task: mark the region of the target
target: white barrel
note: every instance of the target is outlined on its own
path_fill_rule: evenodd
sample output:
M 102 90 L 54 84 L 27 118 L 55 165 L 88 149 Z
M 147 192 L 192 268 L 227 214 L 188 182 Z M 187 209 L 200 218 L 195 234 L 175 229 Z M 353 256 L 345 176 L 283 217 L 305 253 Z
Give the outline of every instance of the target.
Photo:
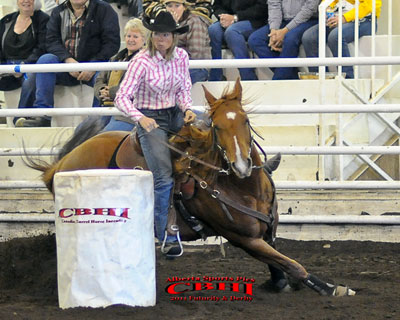
M 58 286 L 59 304 L 60 308 L 83 307 L 104 307 L 115 304 L 123 304 L 131 306 L 154 306 L 156 302 L 154 222 L 153 212 L 154 202 L 153 176 L 150 171 L 129 170 L 95 169 L 57 173 L 54 180 L 55 200 Z

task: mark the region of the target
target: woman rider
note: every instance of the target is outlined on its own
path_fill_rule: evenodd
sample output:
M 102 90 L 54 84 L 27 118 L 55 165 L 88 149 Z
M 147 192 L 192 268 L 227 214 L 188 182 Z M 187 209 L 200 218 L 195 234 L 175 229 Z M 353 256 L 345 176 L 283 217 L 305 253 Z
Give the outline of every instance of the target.
M 185 50 L 177 47 L 178 35 L 186 32 L 188 27 L 179 27 L 169 12 L 162 11 L 153 19 L 145 18 L 143 22 L 144 26 L 151 31 L 147 43 L 147 47 L 134 56 L 129 63 L 127 71 L 118 91 L 114 102 L 116 107 L 126 115 L 137 123 L 138 135 L 146 162 L 153 175 L 155 201 L 154 205 L 155 235 L 161 242 L 164 238 L 164 232 L 166 228 L 170 197 L 173 185 L 172 166 L 169 148 L 161 142 L 167 142 L 169 132 L 178 132 L 184 122 L 188 123 L 194 121 L 196 115 L 191 110 L 192 105 L 191 90 L 192 86 L 189 73 L 189 57 Z M 176 237 L 168 236 L 167 242 L 176 242 Z M 177 256 L 181 252 L 176 252 Z

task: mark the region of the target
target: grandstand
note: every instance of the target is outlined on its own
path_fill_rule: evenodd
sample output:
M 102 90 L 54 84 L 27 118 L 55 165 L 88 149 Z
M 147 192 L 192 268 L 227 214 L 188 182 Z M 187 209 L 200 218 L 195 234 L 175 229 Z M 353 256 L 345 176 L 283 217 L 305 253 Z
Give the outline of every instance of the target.
M 280 213 L 304 217 L 333 216 L 359 216 L 363 213 L 379 217 L 400 212 L 400 152 L 394 147 L 399 147 L 400 125 L 400 68 L 399 63 L 392 65 L 384 62 L 386 57 L 399 58 L 400 48 L 400 25 L 392 23 L 392 13 L 400 11 L 400 1 L 384 1 L 376 35 L 362 38 L 352 49 L 356 58 L 367 58 L 370 64 L 380 60 L 379 65 L 359 65 L 355 80 L 344 80 L 339 77 L 328 79 L 311 79 L 283 81 L 272 81 L 269 69 L 265 67 L 256 68 L 260 81 L 243 81 L 244 98 L 249 101 L 249 109 L 260 108 L 263 112 L 251 113 L 251 122 L 264 139 L 258 141 L 269 150 L 280 150 L 284 153 L 281 165 L 274 175 L 279 189 Z M 54 211 L 51 196 L 45 189 L 36 187 L 39 180 L 38 173 L 26 167 L 17 152 L 24 145 L 29 148 L 51 148 L 67 139 L 83 116 L 61 116 L 53 117 L 52 128 L 13 128 L 10 119 L 0 118 L 0 218 L 13 213 L 16 220 L 20 216 L 19 224 L 12 223 L 0 224 L 0 241 L 11 237 L 42 233 L 53 228 L 47 223 L 23 223 L 27 213 L 46 214 Z M 310 224 L 282 224 L 280 235 L 295 239 L 350 239 L 400 242 L 399 225 L 386 225 L 383 221 L 378 229 L 373 229 L 370 224 L 343 222 L 337 228 L 321 223 Z M 57 87 L 55 108 L 71 108 L 90 107 L 93 90 L 89 86 L 71 88 Z M 216 96 L 238 76 L 237 61 L 231 61 L 231 66 L 224 69 L 227 81 L 198 83 L 192 87 L 194 106 L 205 106 L 205 100 L 201 85 L 205 85 Z M 4 94 L 0 92 L 3 110 L 15 108 L 18 102 L 19 90 Z M 349 108 L 375 107 L 374 112 L 325 113 L 324 108 L 333 110 L 342 106 Z M 2 0 L 0 7 L 0 17 L 14 10 L 15 0 Z M 125 24 L 125 19 L 120 10 L 113 4 L 119 14 L 121 27 Z M 233 57 L 229 51 L 225 51 L 223 64 Z M 373 151 L 373 147 L 387 147 L 388 152 Z M 304 113 L 307 108 L 320 108 L 320 112 Z M 334 190 L 329 187 L 330 182 L 340 183 Z M 361 147 L 372 150 L 370 154 L 360 151 Z M 284 113 L 291 108 L 303 111 Z M 301 71 L 306 71 L 304 64 L 299 66 Z M 268 113 L 269 108 L 281 111 Z M 363 187 L 363 183 L 369 181 L 368 188 Z M 384 112 L 391 107 L 394 112 Z M 42 158 L 47 160 L 51 157 L 47 155 Z M 355 148 L 353 153 L 348 152 L 351 148 Z M 301 64 L 306 59 L 298 59 Z

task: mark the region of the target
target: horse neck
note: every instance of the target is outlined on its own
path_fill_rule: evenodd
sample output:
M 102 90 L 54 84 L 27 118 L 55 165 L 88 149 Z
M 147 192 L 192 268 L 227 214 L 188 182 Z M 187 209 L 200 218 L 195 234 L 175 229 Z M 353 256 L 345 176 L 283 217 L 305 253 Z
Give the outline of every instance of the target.
M 192 150 L 187 150 L 190 154 L 203 161 L 209 164 L 217 167 L 221 167 L 224 162 L 222 155 L 216 147 L 214 143 L 214 137 L 211 129 L 201 141 L 200 145 L 195 147 L 191 147 Z M 214 184 L 218 176 L 219 172 L 218 170 L 209 167 L 203 164 L 193 162 L 191 166 L 192 167 L 191 172 L 199 176 L 205 180 L 210 184 Z

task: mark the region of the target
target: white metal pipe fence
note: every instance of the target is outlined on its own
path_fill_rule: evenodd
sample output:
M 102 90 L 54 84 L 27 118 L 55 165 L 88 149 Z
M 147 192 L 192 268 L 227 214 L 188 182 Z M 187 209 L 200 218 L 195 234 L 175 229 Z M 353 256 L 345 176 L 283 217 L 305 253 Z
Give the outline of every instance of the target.
M 189 63 L 190 68 L 256 68 L 271 67 L 273 68 L 280 67 L 336 66 L 340 65 L 344 66 L 365 65 L 400 65 L 400 56 L 380 56 L 373 59 L 370 57 L 322 58 L 291 58 L 259 59 L 232 59 L 210 60 L 190 60 Z M 22 73 L 37 72 L 60 72 L 83 71 L 97 71 L 120 70 L 126 70 L 129 62 L 98 62 L 94 63 L 69 63 L 47 64 L 4 65 L 0 65 L 0 73 L 13 73 L 17 72 Z
M 249 114 L 304 114 L 321 113 L 325 114 L 340 113 L 400 113 L 400 105 L 396 104 L 376 104 L 372 105 L 356 104 L 344 104 L 340 105 L 332 104 L 326 104 L 324 105 L 307 105 L 303 106 L 295 105 L 245 105 L 244 108 Z M 113 107 L 102 107 L 100 108 L 39 108 L 17 109 L 0 109 L 0 117 L 26 116 L 30 117 L 37 116 L 79 116 L 88 115 L 92 116 L 119 115 L 123 115 L 119 110 Z M 206 106 L 194 106 L 193 108 L 198 111 L 203 112 L 206 110 Z
M 373 155 L 371 154 L 387 155 L 400 154 L 400 146 L 297 146 L 299 147 L 291 146 L 262 146 L 263 150 L 269 155 L 279 153 L 289 155 Z M 0 156 L 21 156 L 25 155 L 44 156 L 56 156 L 60 149 L 58 148 L 0 148 Z
M 275 181 L 274 184 L 278 190 L 334 190 L 338 189 L 351 190 L 395 190 L 400 189 L 400 181 Z M 0 189 L 29 189 L 46 188 L 43 182 L 38 180 L 4 180 L 0 182 Z
M 369 225 L 400 225 L 400 217 L 396 216 L 372 216 L 336 215 L 327 216 L 319 215 L 309 215 L 305 216 L 299 215 L 286 215 L 282 214 L 279 218 L 279 223 L 282 224 L 346 224 Z M 55 223 L 55 217 L 54 213 L 48 214 L 29 213 L 31 214 L 0 214 L 0 222 L 14 222 L 18 223 L 23 222 L 48 223 Z

